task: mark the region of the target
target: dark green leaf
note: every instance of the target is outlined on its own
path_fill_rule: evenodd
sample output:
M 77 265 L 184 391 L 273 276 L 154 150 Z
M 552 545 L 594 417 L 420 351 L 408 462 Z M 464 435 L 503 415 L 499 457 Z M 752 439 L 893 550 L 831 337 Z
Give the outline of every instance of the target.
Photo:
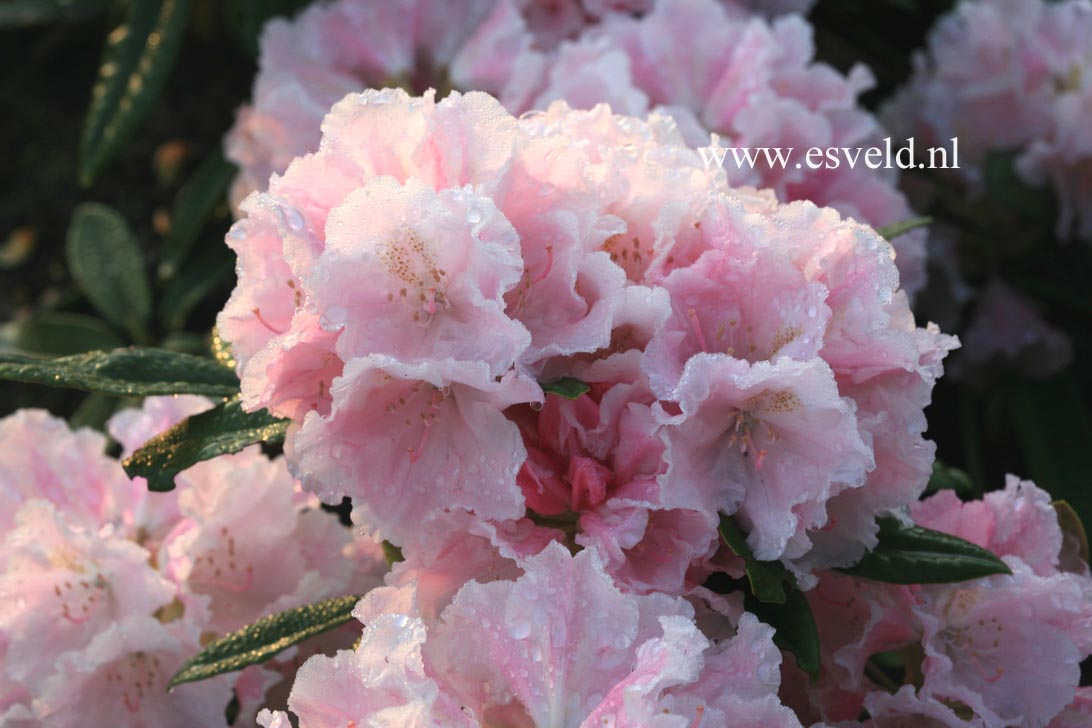
M 128 4 L 128 15 L 124 22 L 110 33 L 80 141 L 80 178 L 87 185 L 107 163 L 149 112 L 162 89 L 177 56 L 188 18 L 191 0 L 134 0 Z
M 53 359 L 40 359 L 10 354 L 0 354 L 0 378 L 38 384 L 100 392 L 121 396 L 144 396 L 188 393 L 224 397 L 237 395 L 239 385 L 234 373 L 213 360 L 159 349 L 129 348 L 110 351 L 99 351 Z
M 234 272 L 234 257 L 220 240 L 216 246 L 208 246 L 192 259 L 174 276 L 166 287 L 159 308 L 159 315 L 162 323 L 167 329 L 174 330 L 182 328 L 193 309 L 219 287 L 232 280 Z
M 590 390 L 589 385 L 577 379 L 569 377 L 565 377 L 555 381 L 541 384 L 543 391 L 547 394 L 553 394 L 568 399 L 575 400 Z
M 106 10 L 112 0 L 3 0 L 0 4 L 0 28 L 11 26 L 25 26 L 58 22 L 68 22 L 77 21 Z
M 143 256 L 134 234 L 119 213 L 107 206 L 94 203 L 83 203 L 75 209 L 68 231 L 66 242 L 66 258 L 71 275 L 90 302 L 105 319 L 122 327 L 139 340 L 146 336 L 145 329 L 152 310 L 152 296 L 145 269 Z
M 888 241 L 891 241 L 898 237 L 918 228 L 930 225 L 933 221 L 932 217 L 923 216 L 912 218 L 888 225 L 876 228 L 876 232 Z
M 265 617 L 246 627 L 211 643 L 196 656 L 185 663 L 171 679 L 168 687 L 172 688 L 185 683 L 206 679 L 223 673 L 237 671 L 251 665 L 265 662 L 284 650 L 308 638 L 337 627 L 352 619 L 352 610 L 361 597 L 353 595 L 347 595 L 292 609 Z
M 799 667 L 814 678 L 818 677 L 820 666 L 820 639 L 813 613 L 805 595 L 798 588 L 791 588 L 784 603 L 773 603 L 763 602 L 748 594 L 744 599 L 745 608 L 756 615 L 759 619 L 775 629 L 774 642 L 778 647 L 793 654 Z
M 246 48 L 254 55 L 258 56 L 258 42 L 261 31 L 267 21 L 274 16 L 291 14 L 308 4 L 308 0 L 228 0 L 224 5 L 230 24 Z
M 119 400 L 113 396 L 97 392 L 93 392 L 86 395 L 68 421 L 73 428 L 88 427 L 100 431 L 104 431 L 107 422 L 117 408 Z
M 52 311 L 42 311 L 23 321 L 19 325 L 15 340 L 16 345 L 20 350 L 36 354 L 58 356 L 81 353 L 93 350 L 111 349 L 124 346 L 125 342 L 115 329 L 100 319 L 80 314 Z
M 243 410 L 238 400 L 232 400 L 213 409 L 190 417 L 149 441 L 123 462 L 124 470 L 132 477 L 145 477 L 151 491 L 168 491 L 174 488 L 174 476 L 197 463 L 221 455 L 237 452 L 250 444 L 282 442 L 289 422 L 275 417 L 264 410 L 252 413 Z
M 921 527 L 904 525 L 893 517 L 878 518 L 879 529 L 879 544 L 857 564 L 840 570 L 849 575 L 883 582 L 901 584 L 948 583 L 984 577 L 995 574 L 1011 574 L 1010 569 L 992 553 L 960 538 Z
M 755 559 L 744 535 L 734 520 L 722 514 L 720 518 L 719 532 L 724 543 L 738 556 L 744 559 L 747 576 L 752 592 L 758 600 L 768 603 L 782 604 L 786 602 L 786 582 L 790 587 L 795 586 L 795 581 L 780 562 L 766 562 Z
M 932 494 L 941 490 L 951 490 L 961 495 L 969 495 L 975 492 L 974 484 L 968 474 L 961 470 L 944 464 L 938 460 L 933 463 L 933 471 L 927 486 L 926 493 Z
M 764 622 L 775 628 L 774 642 L 780 648 L 793 654 L 799 666 L 813 677 L 817 677 L 820 664 L 819 635 L 812 611 L 805 595 L 791 582 L 785 590 L 785 597 L 780 604 L 760 600 L 752 591 L 748 582 L 742 579 L 734 579 L 724 573 L 714 573 L 704 582 L 705 587 L 718 594 L 731 594 L 742 593 L 745 609 L 755 615 Z
M 204 160 L 179 191 L 176 197 L 170 219 L 170 231 L 164 244 L 159 270 L 159 277 L 165 280 L 175 275 L 190 252 L 205 223 L 217 205 L 224 201 L 227 189 L 235 173 L 235 167 L 217 152 Z M 224 247 L 221 239 L 219 247 Z
M 987 188 L 991 196 L 1007 209 L 1018 214 L 1022 218 L 1035 222 L 1051 223 L 1054 219 L 1056 202 L 1049 186 L 1032 187 L 1022 180 L 1015 170 L 1014 162 L 1017 155 L 1013 152 L 992 152 L 987 156 L 984 166 L 984 175 Z
M 1083 389 L 1072 375 L 1067 374 L 1048 380 L 1011 381 L 1008 388 L 1012 427 L 1015 431 L 1028 476 L 1056 498 L 1068 501 L 1086 525 L 1092 522 L 1092 416 Z

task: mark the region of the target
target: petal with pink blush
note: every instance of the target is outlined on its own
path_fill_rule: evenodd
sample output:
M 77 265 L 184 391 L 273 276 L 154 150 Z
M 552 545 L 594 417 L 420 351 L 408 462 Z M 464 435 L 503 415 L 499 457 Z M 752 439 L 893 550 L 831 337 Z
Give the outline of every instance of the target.
M 383 357 L 369 357 L 351 361 L 332 387 L 333 406 L 328 416 L 310 413 L 301 426 L 290 431 L 286 451 L 291 466 L 306 488 L 331 503 L 347 495 L 353 498 L 357 521 L 379 536 L 400 544 L 410 539 L 424 518 L 446 509 L 470 510 L 484 518 L 506 520 L 523 516 L 524 501 L 514 478 L 526 454 L 516 426 L 504 418 L 501 409 L 517 402 L 541 401 L 541 388 L 533 381 L 511 372 L 497 381 L 484 363 L 462 363 L 449 360 L 410 365 Z
M 135 544 L 106 533 L 101 534 L 66 516 L 48 501 L 34 500 L 26 502 L 16 513 L 15 526 L 3 542 L 3 561 L 0 573 L 0 632 L 6 644 L 5 667 L 8 675 L 28 685 L 37 685 L 54 671 L 57 658 L 65 652 L 82 649 L 112 624 L 136 616 L 149 615 L 173 600 L 177 589 L 149 565 L 150 553 Z
M 321 312 L 320 324 L 328 331 L 340 331 L 335 348 L 343 361 L 372 354 L 385 354 L 407 363 L 448 358 L 488 363 L 494 375 L 508 370 L 531 341 L 523 326 L 506 315 L 503 296 L 518 283 L 524 271 L 516 232 L 489 198 L 475 194 L 472 188 L 447 189 L 436 192 L 415 178 L 401 186 L 391 178 L 376 178 L 355 191 L 328 217 L 326 248 L 307 282 L 311 304 Z
M 820 360 L 799 362 L 788 359 L 751 364 L 728 356 L 699 354 L 690 359 L 675 394 L 682 412 L 679 416 L 665 417 L 670 466 L 663 478 L 665 495 L 682 501 L 678 505 L 708 512 L 739 513 L 749 531 L 748 541 L 757 558 L 768 560 L 802 555 L 810 544 L 806 532 L 827 523 L 826 503 L 833 494 L 861 485 L 874 463 L 872 453 L 858 433 L 853 403 L 839 396 L 830 369 Z

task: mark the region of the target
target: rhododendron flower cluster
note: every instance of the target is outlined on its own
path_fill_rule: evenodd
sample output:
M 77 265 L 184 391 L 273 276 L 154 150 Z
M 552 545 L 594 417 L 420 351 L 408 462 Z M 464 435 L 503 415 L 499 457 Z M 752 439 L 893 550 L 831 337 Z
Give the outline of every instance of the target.
M 1030 482 L 1009 476 L 1004 490 L 988 493 L 982 500 L 964 503 L 947 490 L 912 506 L 912 517 L 917 524 L 959 536 L 998 554 L 1013 573 L 953 584 L 902 586 L 855 579 L 828 571 L 808 595 L 818 622 L 825 655 L 823 676 L 811 685 L 803 674 L 787 677 L 801 686 L 799 714 L 834 721 L 852 721 L 864 706 L 876 726 L 913 725 L 964 726 L 1077 726 L 1092 721 L 1092 705 L 1088 688 L 1079 687 L 1079 663 L 1092 653 L 1092 581 L 1087 564 L 1077 557 L 1063 535 L 1050 496 Z M 917 679 L 893 692 L 869 680 L 868 660 L 873 654 L 897 651 Z
M 169 494 L 150 493 L 142 479 L 130 480 L 116 460 L 104 454 L 105 437 L 87 430 L 71 431 L 65 423 L 39 410 L 24 410 L 0 421 L 0 498 L 4 504 L 0 522 L 0 725 L 226 726 L 225 709 L 234 696 L 245 721 L 263 704 L 267 687 L 284 679 L 276 662 L 166 691 L 168 679 L 211 638 L 240 628 L 269 613 L 378 584 L 386 565 L 377 544 L 354 538 L 297 486 L 281 460 L 271 461 L 254 449 L 198 465 L 179 477 L 179 487 Z M 178 421 L 211 405 L 201 397 L 149 398 L 142 409 L 122 411 L 111 420 L 110 431 L 126 452 Z
M 1092 104 L 1092 4 L 1086 0 L 966 0 L 932 30 L 927 51 L 916 57 L 914 77 L 889 111 L 890 122 L 909 133 L 920 134 L 931 143 L 948 144 L 953 136 L 960 140 L 960 174 L 975 186 L 983 182 L 983 163 L 990 152 L 1015 152 L 1015 170 L 1031 185 L 1051 185 L 1060 202 L 1057 229 L 1059 236 L 1092 237 L 1092 137 L 1086 120 Z
M 342 0 L 310 8 L 292 22 L 272 22 L 263 35 L 261 65 L 251 105 L 243 108 L 226 142 L 227 155 L 242 168 L 232 196 L 237 205 L 249 191 L 265 189 L 270 173 L 282 173 L 292 159 L 318 148 L 322 116 L 346 92 L 397 85 L 417 94 L 429 88 L 485 91 L 496 96 L 512 114 L 542 108 L 559 99 L 584 109 L 606 101 L 617 113 L 644 115 L 654 109 L 674 116 L 686 141 L 694 147 L 710 146 L 712 131 L 725 147 L 794 149 L 867 147 L 879 143 L 886 134 L 873 116 L 858 105 L 858 96 L 874 83 L 869 69 L 859 64 L 846 76 L 815 60 L 811 26 L 797 12 L 806 11 L 810 3 L 727 0 L 671 0 L 628 2 L 481 0 L 443 4 Z M 773 189 L 781 201 L 808 200 L 873 225 L 892 224 L 913 216 L 890 170 L 873 170 L 864 165 L 817 169 L 792 163 L 780 167 L 761 162 L 754 166 L 725 164 L 731 183 Z M 903 290 L 912 297 L 924 283 L 924 232 L 918 229 L 894 240 Z
M 320 151 L 298 160 L 264 192 L 249 196 L 228 240 L 239 255 L 239 284 L 218 323 L 238 359 L 245 404 L 295 419 L 285 446 L 291 468 L 307 488 L 332 504 L 349 495 L 357 524 L 409 551 L 424 519 L 460 509 L 495 524 L 526 524 L 508 549 L 538 548 L 544 536 L 598 551 L 608 571 L 637 591 L 682 592 L 690 566 L 716 550 L 718 513 L 740 514 L 758 558 L 784 561 L 806 577 L 814 567 L 850 564 L 875 542 L 875 514 L 916 500 L 931 472 L 932 446 L 923 439 L 923 408 L 952 339 L 914 325 L 887 243 L 869 229 L 805 202 L 782 206 L 767 195 L 733 192 L 679 138 L 670 119 L 654 116 L 649 123 L 611 115 L 606 107 L 576 112 L 559 102 L 543 113 L 514 120 L 488 95 L 454 93 L 442 102 L 389 89 L 348 96 L 328 115 Z M 589 391 L 572 399 L 545 393 L 541 385 L 576 379 Z
M 714 647 L 692 626 L 693 607 L 682 602 L 724 558 L 716 529 L 722 513 L 739 519 L 756 558 L 782 562 L 809 586 L 819 569 L 849 565 L 876 543 L 876 514 L 915 502 L 932 471 L 923 410 L 953 339 L 914 324 L 889 244 L 869 228 L 806 202 L 779 204 L 770 193 L 733 189 L 682 138 L 672 118 L 655 114 L 646 121 L 613 115 L 606 106 L 578 112 L 562 102 L 516 120 L 485 94 L 412 97 L 399 89 L 349 94 L 325 118 L 321 145 L 245 201 L 227 240 L 239 257 L 239 283 L 217 324 L 238 362 L 244 405 L 292 418 L 285 446 L 289 466 L 305 487 L 332 504 L 350 497 L 356 524 L 399 547 L 405 559 L 357 611 L 367 630 L 356 650 L 305 665 L 291 702 L 306 726 L 414 715 L 423 723 L 573 725 L 687 725 L 731 719 L 798 724 L 776 697 L 779 657 L 762 628 L 734 602 L 706 594 L 730 625 L 725 643 Z M 741 665 L 739 654 L 763 654 L 754 670 Z

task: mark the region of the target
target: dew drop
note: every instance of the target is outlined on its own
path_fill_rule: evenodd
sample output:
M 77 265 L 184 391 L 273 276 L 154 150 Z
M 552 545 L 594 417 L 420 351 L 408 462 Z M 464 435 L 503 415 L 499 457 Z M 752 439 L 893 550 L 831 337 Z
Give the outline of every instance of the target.
M 331 306 L 325 310 L 321 317 L 320 322 L 323 328 L 330 330 L 336 330 L 344 327 L 348 317 L 348 313 L 343 307 L 337 306 Z
M 468 224 L 475 225 L 482 221 L 482 211 L 476 207 L 470 207 L 466 213 L 466 220 Z
M 295 209 L 291 207 L 285 207 L 283 210 L 285 217 L 286 223 L 290 229 L 297 232 L 302 231 L 304 227 L 304 220 L 301 214 Z
M 245 239 L 247 236 L 247 228 L 245 222 L 239 221 L 232 225 L 227 234 L 229 238 L 239 241 Z
M 818 312 L 817 309 L 814 305 L 808 308 L 807 314 L 809 318 L 815 318 Z
M 518 618 L 509 623 L 508 628 L 509 634 L 513 639 L 520 640 L 525 639 L 531 634 L 531 624 L 526 618 Z

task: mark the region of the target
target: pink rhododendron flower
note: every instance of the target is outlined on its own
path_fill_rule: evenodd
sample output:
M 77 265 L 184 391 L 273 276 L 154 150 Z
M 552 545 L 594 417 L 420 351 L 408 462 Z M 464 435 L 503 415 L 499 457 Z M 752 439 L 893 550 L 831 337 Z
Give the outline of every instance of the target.
M 776 700 L 780 655 L 771 642 L 772 630 L 744 613 L 733 637 L 714 647 L 695 627 L 688 602 L 660 595 L 634 596 L 618 592 L 592 550 L 573 557 L 556 543 L 524 563 L 525 574 L 514 581 L 469 582 L 435 621 L 418 616 L 413 586 L 376 590 L 358 605 L 355 615 L 367 625 L 358 649 L 311 659 L 299 672 L 289 704 L 304 725 L 313 728 L 395 721 L 405 725 L 485 726 L 495 724 L 539 726 L 691 726 L 707 721 L 710 725 L 799 726 L 797 719 Z M 265 726 L 277 725 L 285 717 L 267 713 L 260 718 Z
M 292 160 L 318 148 L 320 123 L 333 103 L 348 93 L 374 87 L 403 85 L 419 94 L 430 88 L 482 89 L 499 97 L 513 112 L 526 108 L 526 96 L 542 74 L 545 61 L 538 44 L 552 45 L 569 33 L 566 20 L 537 12 L 540 4 L 513 0 L 462 0 L 444 5 L 408 0 L 385 3 L 368 0 L 344 0 L 312 6 L 291 21 L 275 19 L 263 30 L 259 73 L 255 82 L 252 105 L 243 107 L 225 143 L 226 155 L 242 169 L 231 196 L 237 205 L 251 191 L 265 189 L 271 174 L 283 172 Z M 569 14 L 582 26 L 584 16 Z
M 1001 281 L 993 280 L 979 291 L 971 319 L 962 338 L 965 350 L 953 363 L 952 376 L 962 380 L 972 379 L 988 369 L 988 365 L 998 360 L 1009 363 L 1023 373 L 1038 377 L 1047 377 L 1057 374 L 1070 365 L 1073 357 L 1073 345 L 1069 337 L 1043 320 L 1040 314 L 1032 304 Z
M 581 108 L 605 102 L 628 114 L 642 114 L 651 109 L 672 114 L 691 146 L 708 147 L 711 131 L 723 138 L 723 147 L 793 149 L 800 154 L 811 148 L 871 147 L 881 142 L 885 133 L 873 116 L 857 105 L 857 97 L 874 82 L 868 69 L 857 65 L 846 78 L 824 64 L 815 63 L 810 25 L 796 14 L 769 23 L 730 3 L 727 8 L 712 0 L 660 0 L 649 15 L 639 19 L 618 15 L 590 29 L 575 43 L 560 48 L 557 65 L 570 71 L 551 75 L 535 103 L 537 107 L 559 98 Z M 870 224 L 885 225 L 913 216 L 889 171 L 842 164 L 836 169 L 812 169 L 800 164 L 739 164 L 729 155 L 724 167 L 732 184 L 774 188 L 780 200 L 809 200 Z M 903 288 L 912 297 L 924 282 L 924 234 L 920 230 L 894 239 Z M 628 69 L 621 62 L 620 49 L 628 59 Z
M 165 624 L 150 617 L 133 617 L 112 625 L 98 633 L 86 649 L 67 653 L 61 658 L 54 674 L 42 685 L 40 694 L 34 699 L 34 710 L 43 725 L 116 725 L 135 728 L 154 725 L 166 727 L 225 726 L 224 707 L 231 698 L 231 678 L 225 675 L 166 691 L 167 681 L 199 647 L 197 630 L 184 622 Z
M 107 443 L 103 436 L 88 429 L 70 430 L 65 422 L 41 410 L 21 410 L 0 421 L 0 438 L 5 443 L 0 452 L 0 538 L 14 526 L 15 516 L 21 504 L 30 498 L 46 498 L 63 510 L 67 519 L 94 528 L 116 517 L 128 504 L 124 495 L 129 491 L 128 478 L 118 463 L 102 456 Z
M 787 560 L 804 576 L 816 567 L 849 564 L 875 543 L 875 514 L 915 501 L 926 485 L 933 461 L 922 412 L 952 339 L 914 324 L 887 242 L 865 227 L 807 203 L 779 205 L 769 193 L 729 190 L 722 174 L 706 168 L 665 116 L 645 121 L 611 115 L 606 107 L 576 112 L 562 103 L 516 120 L 485 95 L 453 93 L 441 102 L 388 89 L 347 96 L 331 110 L 319 151 L 294 163 L 263 192 L 250 197 L 228 242 L 240 252 L 240 282 L 219 320 L 219 329 L 235 350 L 247 408 L 268 407 L 295 420 L 285 444 L 290 467 L 305 487 L 331 504 L 351 496 L 355 520 L 373 535 L 410 548 L 423 522 L 462 510 L 502 532 L 529 518 L 546 536 L 598 551 L 608 571 L 629 589 L 683 594 L 690 565 L 715 550 L 718 513 L 739 513 L 761 558 Z M 540 384 L 567 378 L 587 383 L 592 390 L 570 401 L 544 394 Z
M 270 684 L 282 677 L 275 671 L 256 666 L 235 677 L 223 677 L 166 694 L 167 681 L 210 637 L 243 627 L 266 613 L 378 585 L 386 568 L 379 546 L 342 529 L 289 475 L 283 460 L 268 460 L 257 448 L 197 465 L 177 477 L 177 488 L 169 494 L 149 493 L 143 480 L 129 481 L 118 462 L 101 452 L 106 440 L 87 431 L 71 432 L 63 422 L 38 411 L 22 411 L 0 421 L 0 428 L 27 447 L 4 450 L 4 494 L 13 504 L 12 523 L 0 531 L 0 719 L 15 725 L 74 725 L 82 721 L 128 725 L 225 725 L 224 710 L 234 688 L 243 717 L 254 714 Z M 142 409 L 120 412 L 108 425 L 128 452 L 185 416 L 212 406 L 203 398 L 151 398 Z M 266 527 L 252 527 L 256 515 Z
M 811 6 L 809 2 L 723 2 L 708 0 L 593 2 L 586 0 L 485 0 L 461 2 L 423 23 L 410 21 L 424 9 L 414 2 L 397 2 L 382 12 L 368 0 L 344 0 L 307 10 L 292 22 L 274 21 L 265 31 L 253 105 L 243 108 L 226 142 L 227 155 L 243 169 L 232 195 L 237 207 L 249 191 L 265 189 L 272 173 L 282 173 L 293 159 L 319 148 L 321 117 L 344 93 L 398 84 L 417 94 L 431 88 L 487 91 L 514 113 L 547 106 L 556 99 L 587 109 L 606 101 L 619 113 L 642 115 L 657 108 L 673 114 L 691 145 L 706 146 L 712 130 L 739 147 L 861 147 L 874 145 L 884 134 L 873 117 L 856 105 L 856 97 L 872 83 L 869 71 L 858 65 L 846 79 L 825 65 L 812 63 L 811 27 L 797 14 Z M 912 215 L 890 177 L 867 167 L 812 170 L 789 164 L 784 168 L 727 166 L 732 184 L 773 187 L 782 200 L 808 199 L 875 225 L 897 222 Z M 895 240 L 904 289 L 912 296 L 924 282 L 924 234 L 917 230 Z M 752 13 L 789 14 L 771 25 Z
M 1064 714 L 1081 715 L 1083 698 L 1078 691 L 1080 661 L 1092 654 L 1092 584 L 1084 564 L 1077 574 L 1059 568 L 1063 539 L 1049 496 L 1031 483 L 1010 476 L 1004 490 L 987 494 L 982 500 L 963 503 L 946 490 L 912 507 L 915 523 L 966 539 L 999 554 L 1013 573 L 950 584 L 902 586 L 857 579 L 834 573 L 822 573 L 817 587 L 808 594 L 817 621 L 824 653 L 823 673 L 818 683 L 805 687 L 810 708 L 829 721 L 852 721 L 864 705 L 876 727 L 909 725 L 978 726 L 1011 725 L 1046 726 Z M 870 681 L 866 663 L 873 654 L 902 649 L 911 666 L 919 649 L 920 687 L 905 686 L 894 695 L 885 695 Z M 787 681 L 797 682 L 802 674 L 788 674 Z
M 1061 204 L 1056 232 L 1062 236 L 1092 236 L 1092 140 L 1085 122 L 1092 92 L 1092 4 L 1084 0 L 1068 0 L 1053 3 L 1040 0 L 973 0 L 961 3 L 932 30 L 927 51 L 916 57 L 914 77 L 886 113 L 893 126 L 923 136 L 928 142 L 950 146 L 950 138 L 959 138 L 960 174 L 975 186 L 982 184 L 986 156 L 992 152 L 1015 152 L 1015 170 L 1031 185 L 1051 184 Z

